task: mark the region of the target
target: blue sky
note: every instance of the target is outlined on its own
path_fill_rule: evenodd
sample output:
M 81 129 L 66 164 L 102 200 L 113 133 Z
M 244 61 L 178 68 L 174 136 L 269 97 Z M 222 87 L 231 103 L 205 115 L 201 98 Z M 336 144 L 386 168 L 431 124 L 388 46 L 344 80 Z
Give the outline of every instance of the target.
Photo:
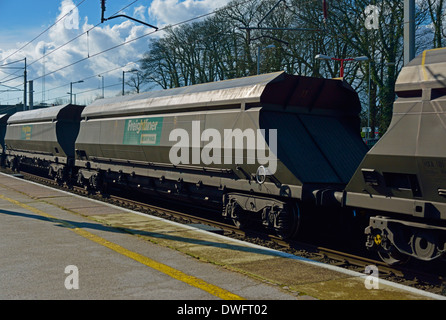
M 17 42 L 26 42 L 32 39 L 55 22 L 60 12 L 63 0 L 26 0 L 22 1 L 12 0 L 0 0 L 0 30 L 2 30 L 0 37 L 0 44 L 7 47 L 10 46 L 14 47 Z M 87 17 L 90 24 L 95 24 L 100 21 L 101 11 L 99 0 L 87 0 L 83 2 L 80 0 L 74 0 L 70 2 L 74 5 L 80 4 L 78 8 L 81 19 Z M 132 3 L 134 0 L 108 0 L 106 3 L 106 14 L 110 15 L 128 4 Z M 126 10 L 126 13 L 131 14 L 136 7 L 143 5 L 149 6 L 150 1 L 144 1 L 140 0 Z M 116 24 L 120 22 L 116 21 L 107 23 Z
M 16 104 L 22 101 L 23 93 L 19 91 L 4 91 L 11 88 L 23 89 L 23 69 L 11 70 L 1 66 L 8 63 L 26 58 L 28 79 L 34 81 L 34 103 L 42 101 L 53 104 L 55 100 L 67 100 L 70 83 L 82 80 L 85 82 L 74 85 L 78 103 L 88 103 L 102 95 L 102 77 L 104 78 L 105 98 L 120 94 L 122 81 L 122 71 L 138 68 L 138 61 L 147 49 L 151 38 L 161 36 L 163 31 L 153 33 L 153 29 L 124 18 L 117 18 L 100 24 L 101 10 L 99 0 L 0 0 L 0 104 Z M 120 14 L 125 14 L 161 28 L 212 11 L 225 5 L 229 0 L 107 0 L 105 17 L 109 17 L 125 7 L 129 6 Z M 43 34 L 29 44 L 28 43 L 63 16 L 65 17 Z M 104 53 L 105 50 L 128 41 L 129 43 Z M 24 67 L 23 61 L 9 66 Z M 142 36 L 139 40 L 132 40 Z

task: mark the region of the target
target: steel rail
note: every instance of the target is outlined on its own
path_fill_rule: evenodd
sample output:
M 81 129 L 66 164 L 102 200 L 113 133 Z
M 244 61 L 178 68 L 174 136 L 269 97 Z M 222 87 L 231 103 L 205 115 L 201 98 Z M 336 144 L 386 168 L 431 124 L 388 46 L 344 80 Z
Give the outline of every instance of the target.
M 175 209 L 168 208 L 115 195 L 110 195 L 105 198 L 101 194 L 92 193 L 87 189 L 75 186 L 68 188 L 59 184 L 54 180 L 27 172 L 21 172 L 23 178 L 55 187 L 62 187 L 65 191 L 69 191 L 86 196 L 93 196 L 96 200 L 100 200 L 143 213 L 173 220 L 180 223 L 191 224 L 202 224 L 221 229 L 226 236 L 240 238 L 246 241 L 256 243 L 262 242 L 264 246 L 296 255 L 305 257 L 359 272 L 364 272 L 366 266 L 373 265 L 379 268 L 380 278 L 386 278 L 391 281 L 397 282 L 404 285 L 420 288 L 423 290 L 437 294 L 446 295 L 446 279 L 444 274 L 434 274 L 420 270 L 413 269 L 402 266 L 390 266 L 381 261 L 358 255 L 334 249 L 294 240 L 288 241 L 267 233 L 256 230 L 242 230 L 231 224 L 210 219 L 205 216 L 198 216 Z

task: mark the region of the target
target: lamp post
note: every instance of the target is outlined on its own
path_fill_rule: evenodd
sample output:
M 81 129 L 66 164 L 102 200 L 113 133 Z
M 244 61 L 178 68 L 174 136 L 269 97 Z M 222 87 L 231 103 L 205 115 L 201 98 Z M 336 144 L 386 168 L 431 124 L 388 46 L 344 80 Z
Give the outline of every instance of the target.
M 72 85 L 78 83 L 82 83 L 85 81 L 81 80 L 80 81 L 72 82 L 70 82 L 70 93 L 69 91 L 70 95 L 70 104 L 72 104 L 72 95 L 73 97 L 72 89 Z
M 329 56 L 321 54 L 317 54 L 315 58 L 319 60 L 330 60 L 341 61 L 340 76 L 342 79 L 344 76 L 344 62 L 349 61 L 369 61 L 369 58 L 365 56 L 356 57 L 352 58 L 336 58 Z
M 260 59 L 261 51 L 265 49 L 271 48 L 275 48 L 275 45 L 269 45 L 267 46 L 263 48 L 262 49 L 259 45 L 258 47 L 257 64 L 257 75 L 261 74 L 260 73 Z
M 74 96 L 74 104 L 76 104 L 76 94 L 73 93 L 72 96 Z M 69 92 L 67 92 L 67 94 L 72 94 Z
M 124 86 L 125 80 L 124 82 L 125 73 L 135 72 L 139 72 L 137 71 L 139 70 L 134 69 L 127 71 L 123 71 L 122 76 L 122 96 L 124 96 Z
M 26 110 L 27 100 L 27 90 L 26 86 L 28 81 L 27 80 L 27 62 L 26 58 L 23 59 L 7 63 L 1 65 L 0 68 L 15 69 L 24 69 L 24 73 L 23 75 L 24 79 L 23 90 L 24 93 L 23 98 L 23 110 Z M 8 86 L 1 83 L 0 82 L 0 86 L 4 86 L 8 88 L 8 89 L 0 91 L 1 92 L 17 91 L 21 91 L 21 90 L 14 87 Z M 13 67 L 7 66 L 21 61 L 24 61 L 24 67 Z M 14 79 L 16 78 L 13 78 L 2 82 L 4 83 Z

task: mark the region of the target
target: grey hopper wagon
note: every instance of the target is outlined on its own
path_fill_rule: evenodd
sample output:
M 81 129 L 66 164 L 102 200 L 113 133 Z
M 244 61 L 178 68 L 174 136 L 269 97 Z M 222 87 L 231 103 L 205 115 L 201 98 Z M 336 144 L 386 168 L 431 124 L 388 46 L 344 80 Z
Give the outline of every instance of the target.
M 74 165 L 74 143 L 79 130 L 80 116 L 83 106 L 69 104 L 40 109 L 18 112 L 9 117 L 7 124 L 7 128 L 5 138 L 7 160 L 13 169 L 18 169 L 25 166 L 39 170 L 48 170 L 50 175 L 62 181 L 66 179 L 66 175 L 70 173 Z
M 203 205 L 221 206 L 225 217 L 241 222 L 248 215 L 261 217 L 265 225 L 286 236 L 292 234 L 297 229 L 300 202 L 322 204 L 331 202 L 335 191 L 343 190 L 368 149 L 359 136 L 359 120 L 360 104 L 357 94 L 344 81 L 289 75 L 283 72 L 275 73 L 113 98 L 98 100 L 83 109 L 80 132 L 76 142 L 76 166 L 80 167 L 78 182 L 99 189 L 114 184 L 119 184 L 157 195 L 162 195 L 193 202 L 202 201 Z
M 446 49 L 427 50 L 403 68 L 397 80 L 395 88 L 398 98 L 394 104 L 392 121 L 386 133 L 366 155 L 346 189 L 344 201 L 347 206 L 364 208 L 375 212 L 366 231 L 368 237 L 367 246 L 378 250 L 385 261 L 389 263 L 399 263 L 405 261 L 410 256 L 423 260 L 432 260 L 441 256 L 445 253 L 446 209 Z
M 0 152 L 0 166 L 4 167 L 6 165 L 5 160 L 6 162 L 6 154 L 5 137 L 6 133 L 7 121 L 10 116 L 10 114 L 1 114 L 0 117 L 0 143 L 1 147 Z

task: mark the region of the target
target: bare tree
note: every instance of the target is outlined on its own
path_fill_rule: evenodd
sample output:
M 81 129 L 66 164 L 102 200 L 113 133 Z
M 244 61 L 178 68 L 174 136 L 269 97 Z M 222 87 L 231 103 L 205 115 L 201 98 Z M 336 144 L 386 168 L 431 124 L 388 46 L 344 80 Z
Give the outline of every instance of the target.
M 136 93 L 140 93 L 140 90 L 143 84 L 147 83 L 147 77 L 144 72 L 138 71 L 133 73 L 129 80 L 126 81 L 126 84 L 130 87 L 134 88 Z
M 371 4 L 371 0 L 344 0 L 330 1 L 328 17 L 324 17 L 321 1 L 279 0 L 255 0 L 238 4 L 234 1 L 214 15 L 201 21 L 168 29 L 164 37 L 153 39 L 141 63 L 145 81 L 169 88 L 257 74 L 257 60 L 261 58 L 260 73 L 284 70 L 289 73 L 309 76 L 333 78 L 339 77 L 340 62 L 334 61 L 322 61 L 314 58 L 318 53 L 340 58 L 368 56 L 369 62 L 352 62 L 345 64 L 345 80 L 357 90 L 364 105 L 363 125 L 367 125 L 369 113 L 371 127 L 379 127 L 384 132 L 390 123 L 395 95 L 394 87 L 397 76 L 403 65 L 403 1 L 387 0 L 374 0 L 373 4 L 379 11 L 377 28 L 368 28 L 365 23 L 367 17 L 366 10 Z M 427 46 L 426 33 L 436 48 L 444 44 L 443 28 L 446 0 L 428 0 L 417 2 L 416 23 L 420 31 L 417 36 L 419 50 Z M 140 83 L 137 77 L 132 85 L 138 92 Z M 257 50 L 272 45 L 274 49 L 262 50 L 260 57 Z
M 427 7 L 428 11 L 431 23 L 432 23 L 432 28 L 434 32 L 433 39 L 433 47 L 438 48 L 442 47 L 445 43 L 446 33 L 444 26 L 445 11 L 446 1 L 444 0 L 428 0 L 424 3 Z

